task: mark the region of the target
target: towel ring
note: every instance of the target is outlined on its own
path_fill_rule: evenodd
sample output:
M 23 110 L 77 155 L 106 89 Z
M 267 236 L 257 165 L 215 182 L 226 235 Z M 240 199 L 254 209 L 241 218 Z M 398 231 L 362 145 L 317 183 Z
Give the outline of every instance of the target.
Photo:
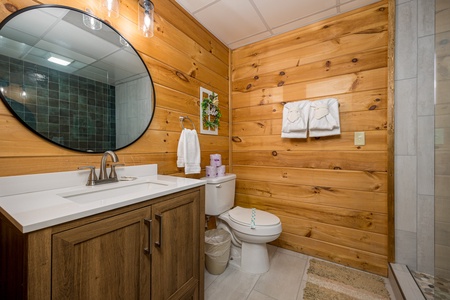
M 192 125 L 194 130 L 195 130 L 195 125 L 191 119 L 187 116 L 180 116 L 180 118 L 179 116 L 180 122 L 182 129 L 185 129 L 184 124 L 184 120 L 188 120 L 190 121 Z

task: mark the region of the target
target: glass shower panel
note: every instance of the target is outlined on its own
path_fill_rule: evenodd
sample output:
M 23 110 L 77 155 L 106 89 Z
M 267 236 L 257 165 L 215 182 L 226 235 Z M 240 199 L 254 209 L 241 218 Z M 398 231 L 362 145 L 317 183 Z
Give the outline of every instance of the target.
M 450 299 L 450 191 L 450 1 L 446 0 L 436 0 L 435 29 L 435 129 L 435 258 L 434 269 L 435 281 L 434 283 L 436 299 Z M 441 292 L 443 297 L 438 296 Z

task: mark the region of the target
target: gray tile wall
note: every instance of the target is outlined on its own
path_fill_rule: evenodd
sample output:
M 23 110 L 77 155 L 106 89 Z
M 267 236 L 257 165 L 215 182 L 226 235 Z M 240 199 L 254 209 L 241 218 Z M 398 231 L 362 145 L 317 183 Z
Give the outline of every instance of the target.
M 7 83 L 7 88 L 23 88 L 27 94 L 26 99 L 14 96 L 8 92 L 6 100 L 14 110 L 17 116 L 42 136 L 63 146 L 83 151 L 91 150 L 95 152 L 101 152 L 105 149 L 115 149 L 116 140 L 115 121 L 115 87 L 107 84 L 34 64 L 2 55 L 0 55 L 0 83 Z
M 408 265 L 412 269 L 427 273 L 434 274 L 434 51 L 434 28 L 435 0 L 397 0 L 396 5 L 395 86 L 395 186 L 396 262 Z

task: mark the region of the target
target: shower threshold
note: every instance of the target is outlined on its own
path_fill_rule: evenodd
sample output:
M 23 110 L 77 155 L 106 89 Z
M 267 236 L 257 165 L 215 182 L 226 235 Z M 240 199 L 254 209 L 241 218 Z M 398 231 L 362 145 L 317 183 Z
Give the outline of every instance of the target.
M 450 300 L 450 280 L 436 277 L 431 275 L 410 270 L 406 265 L 394 263 L 391 263 L 389 269 L 389 279 L 395 295 L 396 300 Z
M 389 279 L 395 295 L 396 300 L 426 300 L 426 299 L 410 272 L 406 265 L 394 263 L 389 263 Z

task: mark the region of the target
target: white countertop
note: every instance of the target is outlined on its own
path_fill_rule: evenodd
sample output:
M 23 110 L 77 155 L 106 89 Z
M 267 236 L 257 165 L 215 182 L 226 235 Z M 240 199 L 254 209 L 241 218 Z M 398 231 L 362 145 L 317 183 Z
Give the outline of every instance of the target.
M 137 178 L 131 181 L 123 181 L 93 186 L 85 186 L 90 171 L 79 171 L 4 177 L 0 177 L 0 212 L 10 220 L 21 232 L 26 233 L 107 211 L 178 192 L 191 188 L 204 185 L 206 181 L 173 176 L 157 175 L 157 165 L 130 166 L 117 169 L 118 179 L 127 176 L 132 176 Z M 93 195 L 102 195 L 98 199 L 82 202 L 74 200 L 80 194 Z M 127 189 L 126 193 L 119 192 Z

